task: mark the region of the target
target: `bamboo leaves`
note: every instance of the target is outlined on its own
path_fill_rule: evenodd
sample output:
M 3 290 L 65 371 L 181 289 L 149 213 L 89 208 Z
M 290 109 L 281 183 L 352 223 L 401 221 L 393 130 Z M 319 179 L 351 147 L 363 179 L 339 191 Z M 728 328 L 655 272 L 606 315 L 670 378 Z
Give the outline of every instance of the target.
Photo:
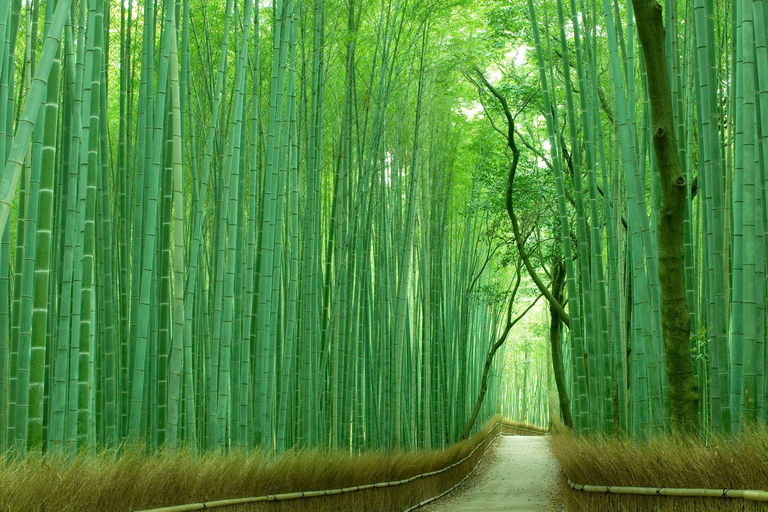
M 485 289 L 495 285 L 498 248 L 484 246 L 485 215 L 463 218 L 452 208 L 466 199 L 454 187 L 459 130 L 443 122 L 455 115 L 456 100 L 441 85 L 454 71 L 441 57 L 444 46 L 452 44 L 433 17 L 449 15 L 431 6 L 382 3 L 377 10 L 353 1 L 347 9 L 326 11 L 324 2 L 277 1 L 270 9 L 254 2 L 201 6 L 189 2 L 131 3 L 114 10 L 104 0 L 60 1 L 46 12 L 46 41 L 37 45 L 36 6 L 0 4 L 3 78 L 0 84 L 1 144 L 5 161 L 0 259 L 0 381 L 10 402 L 0 407 L 4 439 L 27 450 L 74 450 L 138 440 L 151 449 L 187 445 L 204 450 L 259 446 L 280 451 L 299 445 L 360 449 L 443 445 L 457 438 L 475 399 L 486 341 L 501 331 L 501 307 L 484 303 Z M 505 395 L 498 391 L 501 362 L 487 368 L 485 404 L 476 412 L 481 423 Z M 21 54 L 28 56 L 24 73 L 36 72 L 17 116 L 14 73 L 4 74 Z M 346 22 L 344 34 L 325 31 L 329 23 Z M 477 270 L 480 247 L 487 249 L 488 263 Z M 9 128 L 19 125 L 12 148 Z M 19 30 L 29 37 L 14 45 Z M 23 11 L 29 23 L 20 29 Z

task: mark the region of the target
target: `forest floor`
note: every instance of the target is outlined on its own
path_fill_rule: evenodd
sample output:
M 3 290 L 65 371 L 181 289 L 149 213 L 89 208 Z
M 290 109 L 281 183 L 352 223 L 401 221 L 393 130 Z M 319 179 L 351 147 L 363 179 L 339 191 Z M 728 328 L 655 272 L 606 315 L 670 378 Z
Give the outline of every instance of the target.
M 512 511 L 519 512 L 547 512 L 564 510 L 560 496 L 561 488 L 558 484 L 559 464 L 550 451 L 547 436 L 503 436 L 489 450 L 473 475 L 450 494 L 418 510 L 432 512 Z

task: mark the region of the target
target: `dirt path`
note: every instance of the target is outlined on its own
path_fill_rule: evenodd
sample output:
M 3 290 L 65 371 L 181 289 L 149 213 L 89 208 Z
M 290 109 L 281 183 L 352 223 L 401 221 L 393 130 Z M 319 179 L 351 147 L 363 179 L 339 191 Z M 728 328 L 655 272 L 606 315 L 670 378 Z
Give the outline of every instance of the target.
M 464 484 L 444 497 L 419 510 L 433 512 L 511 511 L 539 512 L 558 511 L 562 510 L 559 500 L 557 478 L 558 464 L 550 452 L 545 436 L 502 436 L 488 453 L 475 472 Z

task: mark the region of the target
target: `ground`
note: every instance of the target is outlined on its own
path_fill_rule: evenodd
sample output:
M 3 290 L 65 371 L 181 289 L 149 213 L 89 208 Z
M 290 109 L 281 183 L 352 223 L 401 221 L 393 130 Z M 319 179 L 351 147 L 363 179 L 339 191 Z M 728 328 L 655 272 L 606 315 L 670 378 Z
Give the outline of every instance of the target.
M 546 512 L 563 510 L 559 494 L 559 486 L 557 482 L 559 466 L 550 452 L 546 436 L 501 436 L 487 452 L 485 457 L 471 476 L 455 490 L 444 497 L 419 510 L 431 512 L 462 512 L 485 511 Z

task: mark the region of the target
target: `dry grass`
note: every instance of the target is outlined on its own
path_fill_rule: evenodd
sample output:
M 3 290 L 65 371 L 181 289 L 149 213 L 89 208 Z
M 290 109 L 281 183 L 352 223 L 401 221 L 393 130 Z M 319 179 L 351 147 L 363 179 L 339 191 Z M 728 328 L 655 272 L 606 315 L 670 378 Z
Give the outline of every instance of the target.
M 768 427 L 752 427 L 739 436 L 728 438 L 714 435 L 701 439 L 678 436 L 655 438 L 645 442 L 599 436 L 579 437 L 569 434 L 555 435 L 550 440 L 552 451 L 573 482 L 582 484 L 650 487 L 713 488 L 749 489 L 768 490 Z M 739 499 L 687 498 L 654 496 L 611 495 L 570 490 L 562 477 L 563 495 L 568 512 L 599 511 L 766 511 L 766 503 L 750 502 Z
M 123 512 L 179 504 L 292 492 L 331 489 L 405 479 L 415 475 L 443 468 L 463 458 L 479 444 L 491 442 L 490 430 L 501 420 L 497 416 L 471 439 L 442 450 L 387 453 L 373 452 L 360 455 L 317 450 L 288 452 L 275 457 L 259 451 L 198 454 L 184 450 L 146 455 L 141 449 L 124 449 L 119 456 L 113 451 L 105 451 L 89 456 L 80 456 L 71 460 L 53 455 L 9 458 L 0 468 L 0 510 L 9 512 L 54 511 Z M 450 487 L 461 479 L 474 465 L 484 450 L 482 446 L 468 461 L 447 472 L 397 487 L 367 490 L 343 495 L 216 509 L 221 510 L 330 510 L 381 511 L 402 510 Z

